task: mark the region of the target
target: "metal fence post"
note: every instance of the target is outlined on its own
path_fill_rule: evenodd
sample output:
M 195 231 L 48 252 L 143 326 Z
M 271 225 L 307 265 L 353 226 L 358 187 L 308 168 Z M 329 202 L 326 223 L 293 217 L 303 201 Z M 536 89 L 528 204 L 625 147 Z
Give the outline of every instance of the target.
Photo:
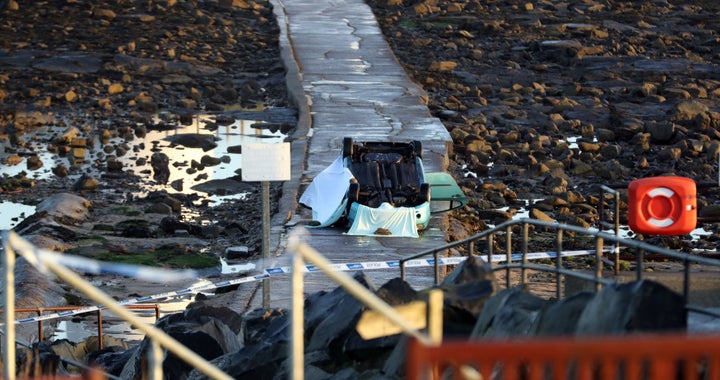
M 148 366 L 147 370 L 150 375 L 150 380 L 163 380 L 163 370 L 162 366 L 164 353 L 162 348 L 159 343 L 155 340 L 150 340 L 150 347 L 147 353 L 148 359 Z
M 43 265 L 51 272 L 57 275 L 59 279 L 78 290 L 122 319 L 130 323 L 145 334 L 147 338 L 154 340 L 185 362 L 197 369 L 208 377 L 214 379 L 233 380 L 230 376 L 219 369 L 160 329 L 146 323 L 115 300 L 95 287 L 71 270 L 52 260 L 43 260 L 39 258 Z M 20 245 L 19 252 L 27 259 L 31 253 L 23 251 L 28 249 L 27 244 L 16 234 L 8 234 L 3 237 L 7 245 Z M 14 304 L 11 304 L 13 313 L 6 307 L 6 317 L 14 314 Z M 14 377 L 6 377 L 4 379 L 14 379 Z M 6 373 L 8 365 L 4 365 Z M 14 342 L 14 333 L 11 341 Z M 6 334 L 5 339 L 9 339 Z
M 8 236 L 7 231 L 3 231 L 2 237 L 3 243 L 3 263 L 4 270 L 3 279 L 5 287 L 4 296 L 4 313 L 3 320 L 5 327 L 4 335 L 2 340 L 4 351 L 3 360 L 4 358 L 3 369 L 4 379 L 9 380 L 14 380 L 16 368 L 15 360 L 16 356 L 15 335 L 15 289 L 14 285 L 15 279 L 14 273 L 15 261 L 15 253 L 8 242 Z
M 262 255 L 265 263 L 270 263 L 270 185 L 269 181 L 261 181 L 262 195 Z M 264 308 L 270 308 L 270 280 L 265 278 L 262 282 L 263 296 L 262 303 Z
M 291 346 L 291 380 L 302 380 L 304 377 L 304 317 L 303 271 L 303 259 L 301 253 L 294 253 L 292 258 L 291 287 L 292 300 L 291 315 Z

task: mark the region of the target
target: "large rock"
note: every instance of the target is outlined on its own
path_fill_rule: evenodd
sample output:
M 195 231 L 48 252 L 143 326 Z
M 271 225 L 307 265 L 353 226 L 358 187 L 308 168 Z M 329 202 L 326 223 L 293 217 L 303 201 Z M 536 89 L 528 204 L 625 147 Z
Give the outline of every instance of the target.
M 22 257 L 17 257 L 15 265 L 15 271 L 14 296 L 16 309 L 30 309 L 63 306 L 67 305 L 65 297 L 67 292 L 56 282 L 56 278 L 53 274 L 43 273 L 28 262 Z M 15 324 L 16 337 L 23 341 L 30 342 L 37 341 L 40 333 L 37 322 Z M 48 321 L 43 324 L 42 337 L 52 335 L 56 321 Z M 38 316 L 36 312 L 15 313 L 15 319 L 21 319 Z M 6 291 L 8 287 L 3 277 L 0 281 L 0 297 L 4 297 Z M 22 248 L 9 245 L 14 249 Z
M 356 328 L 352 328 L 345 337 L 342 349 L 346 356 L 351 360 L 378 362 L 383 361 L 397 344 L 400 338 L 400 334 L 398 334 L 366 340 L 361 337 Z M 408 303 L 417 300 L 417 292 L 406 282 L 399 278 L 396 278 L 389 281 L 377 290 L 376 295 L 389 305 L 396 306 Z M 354 325 L 357 326 L 357 321 L 356 319 Z M 366 306 L 363 310 L 367 310 Z
M 518 287 L 513 287 L 499 292 L 486 303 L 471 334 L 472 337 L 506 338 L 533 335 L 535 331 L 535 326 L 548 302 L 550 302 L 525 291 Z
M 677 331 L 686 329 L 687 314 L 683 297 L 658 283 L 646 280 L 631 283 L 608 285 L 599 292 L 581 292 L 557 301 L 545 300 L 517 288 L 505 289 L 487 301 L 471 335 L 475 337 L 505 338 L 523 336 L 618 335 L 633 332 L 650 332 Z
M 466 335 L 470 333 L 484 307 L 486 300 L 492 296 L 496 288 L 496 282 L 492 270 L 486 262 L 474 256 L 470 256 L 446 277 L 439 286 L 443 293 L 444 298 L 443 319 L 444 332 L 445 336 Z
M 40 219 L 28 217 L 30 223 L 35 223 L 69 225 L 77 225 L 87 220 L 92 204 L 89 200 L 77 195 L 69 193 L 58 193 L 52 195 L 45 199 L 36 206 L 35 216 L 39 216 Z M 21 222 L 15 230 L 21 233 L 22 227 L 29 224 Z
M 243 347 L 241 335 L 242 327 L 242 318 L 232 310 L 227 308 L 203 307 L 188 309 L 182 313 L 169 315 L 158 320 L 156 327 L 164 331 L 179 342 L 207 360 L 211 360 L 226 354 L 236 352 Z M 145 358 L 151 345 L 147 337 L 136 348 L 119 376 L 124 379 L 140 379 L 143 375 Z M 190 365 L 173 354 L 168 352 L 164 359 L 162 367 L 165 378 L 172 379 L 178 379 L 185 378 L 192 369 Z
M 279 342 L 289 340 L 290 318 L 290 311 L 279 309 L 257 309 L 247 314 L 244 318 L 243 337 L 246 345 L 255 344 L 259 344 L 265 342 Z
M 246 346 L 235 352 L 220 357 L 212 361 L 213 364 L 224 372 L 236 379 L 246 379 L 269 380 L 275 379 L 276 374 L 284 372 L 283 362 L 287 356 L 288 350 L 288 342 L 262 342 L 262 343 Z M 169 379 L 175 379 L 186 378 L 190 380 L 208 379 L 205 375 L 196 370 L 194 370 L 185 377 L 165 377 Z
M 170 160 L 167 154 L 160 152 L 155 152 L 151 157 L 151 165 L 153 169 L 153 177 L 157 182 L 161 184 L 165 184 L 168 182 L 170 175 L 170 171 L 169 166 Z
M 318 300 L 320 306 L 311 303 L 309 298 L 305 308 L 308 318 L 306 323 L 307 351 L 330 349 L 331 355 L 342 355 L 343 337 L 355 328 L 355 323 L 359 318 L 364 307 L 362 303 L 343 289 L 339 287 L 327 295 L 335 300 L 332 306 L 327 304 L 327 300 Z M 375 288 L 370 279 L 361 271 L 354 275 L 355 280 L 374 292 Z
M 586 306 L 596 295 L 592 292 L 579 292 L 571 296 L 562 299 L 548 305 L 542 312 L 537 321 L 535 330 L 535 334 L 539 336 L 567 336 L 574 335 L 577 329 L 577 324 Z
M 621 334 L 632 332 L 651 332 L 685 330 L 687 326 L 687 312 L 685 308 L 685 302 L 682 296 L 659 283 L 648 280 L 643 280 L 624 284 L 616 284 L 604 287 L 587 305 L 578 319 L 576 334 L 581 335 L 598 335 Z

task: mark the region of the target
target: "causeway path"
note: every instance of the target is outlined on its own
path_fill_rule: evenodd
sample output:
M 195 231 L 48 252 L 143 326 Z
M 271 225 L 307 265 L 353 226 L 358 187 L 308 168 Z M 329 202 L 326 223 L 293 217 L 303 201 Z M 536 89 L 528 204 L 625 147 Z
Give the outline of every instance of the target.
M 311 219 L 310 211 L 297 205 L 299 196 L 316 175 L 333 162 L 341 152 L 343 137 L 351 137 L 359 141 L 403 141 L 420 140 L 423 144 L 423 164 L 428 172 L 446 170 L 448 150 L 452 148 L 452 141 L 442 122 L 431 115 L 426 105 L 427 96 L 422 89 L 409 79 L 385 41 L 371 9 L 361 0 L 271 0 L 281 32 L 280 39 L 282 58 L 287 71 L 287 84 L 290 97 L 299 111 L 298 126 L 291 143 L 291 180 L 283 183 L 283 195 L 279 207 L 280 212 L 272 217 L 270 251 L 274 258 L 269 267 L 290 266 L 290 252 L 286 252 L 288 234 L 304 220 Z M 444 217 L 433 217 L 430 227 L 417 238 L 349 236 L 336 229 L 307 229 L 309 245 L 335 263 L 396 260 L 421 250 L 441 246 L 445 241 Z M 240 290 L 233 303 L 235 307 L 253 310 L 266 304 L 275 308 L 288 308 L 291 304 L 290 275 L 279 275 L 269 279 L 269 297 L 263 297 L 262 286 L 250 284 Z M 305 273 L 305 296 L 322 290 L 331 290 L 338 286 L 323 274 Z M 407 281 L 416 288 L 433 285 L 432 268 L 417 268 L 408 273 Z M 399 277 L 399 270 L 365 271 L 377 287 L 393 278 Z

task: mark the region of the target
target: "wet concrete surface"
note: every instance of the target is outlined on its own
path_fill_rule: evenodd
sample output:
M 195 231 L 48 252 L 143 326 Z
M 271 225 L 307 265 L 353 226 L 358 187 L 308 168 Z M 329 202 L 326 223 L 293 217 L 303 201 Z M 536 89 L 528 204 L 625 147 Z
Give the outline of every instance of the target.
M 423 141 L 423 163 L 427 172 L 445 171 L 447 164 L 447 156 L 452 140 L 441 121 L 431 116 L 425 102 L 427 97 L 423 90 L 408 78 L 381 34 L 370 8 L 360 0 L 334 2 L 294 0 L 290 1 L 272 1 L 282 34 L 280 43 L 284 62 L 288 70 L 287 78 L 289 91 L 299 109 L 299 123 L 291 145 L 292 159 L 292 179 L 285 183 L 280 209 L 289 211 L 275 216 L 272 221 L 270 251 L 274 259 L 270 266 L 289 266 L 289 254 L 286 250 L 288 233 L 297 225 L 312 218 L 310 210 L 297 206 L 297 199 L 306 185 L 341 154 L 343 137 L 351 137 L 358 141 Z M 444 217 L 440 214 L 432 219 L 430 227 L 417 238 L 348 236 L 338 229 L 307 229 L 309 245 L 333 262 L 359 262 L 393 260 L 445 244 Z M 273 276 L 270 281 L 270 307 L 290 307 L 290 276 Z M 263 306 L 261 286 L 254 284 L 255 288 L 239 291 L 235 306 L 247 305 L 247 311 Z M 306 274 L 305 294 L 338 287 L 321 274 Z M 408 273 L 408 283 L 419 288 L 432 285 L 434 277 L 431 268 L 419 268 Z M 400 275 L 399 270 L 367 271 L 374 284 L 379 286 Z

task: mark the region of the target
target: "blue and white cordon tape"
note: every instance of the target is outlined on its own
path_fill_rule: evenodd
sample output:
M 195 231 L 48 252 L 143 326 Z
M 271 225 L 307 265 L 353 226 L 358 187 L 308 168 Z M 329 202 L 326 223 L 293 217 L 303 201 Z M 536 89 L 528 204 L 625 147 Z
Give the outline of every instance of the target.
M 5 240 L 15 251 L 40 270 L 44 270 L 43 260 L 51 260 L 74 269 L 96 274 L 115 274 L 160 283 L 197 278 L 197 272 L 190 270 L 170 270 L 161 268 L 133 265 L 102 262 L 82 257 L 67 255 L 61 255 L 51 251 L 40 249 L 18 237 L 5 235 Z M 291 273 L 291 266 L 265 268 L 260 274 L 195 286 L 168 292 L 118 301 L 118 305 L 129 305 L 189 295 L 229 286 L 260 281 L 276 276 Z M 399 269 L 401 263 L 397 260 L 383 261 L 344 263 L 331 264 L 332 268 L 337 271 L 346 271 Z M 19 324 L 30 323 L 82 314 L 104 309 L 106 306 L 98 305 L 15 320 Z M 406 268 L 429 267 L 435 266 L 435 260 L 431 258 L 410 260 L 404 263 Z M 549 259 L 557 257 L 556 252 L 534 252 L 525 254 L 526 260 Z M 462 263 L 468 257 L 448 257 L 438 259 L 438 266 L 456 265 Z M 562 257 L 581 256 L 595 254 L 594 250 L 563 251 Z M 507 261 L 507 254 L 492 255 L 492 262 L 503 262 Z M 303 272 L 308 273 L 321 271 L 315 265 L 304 265 Z M 511 254 L 511 260 L 515 261 L 523 259 L 522 253 Z M 479 256 L 482 260 L 487 261 L 487 256 Z

